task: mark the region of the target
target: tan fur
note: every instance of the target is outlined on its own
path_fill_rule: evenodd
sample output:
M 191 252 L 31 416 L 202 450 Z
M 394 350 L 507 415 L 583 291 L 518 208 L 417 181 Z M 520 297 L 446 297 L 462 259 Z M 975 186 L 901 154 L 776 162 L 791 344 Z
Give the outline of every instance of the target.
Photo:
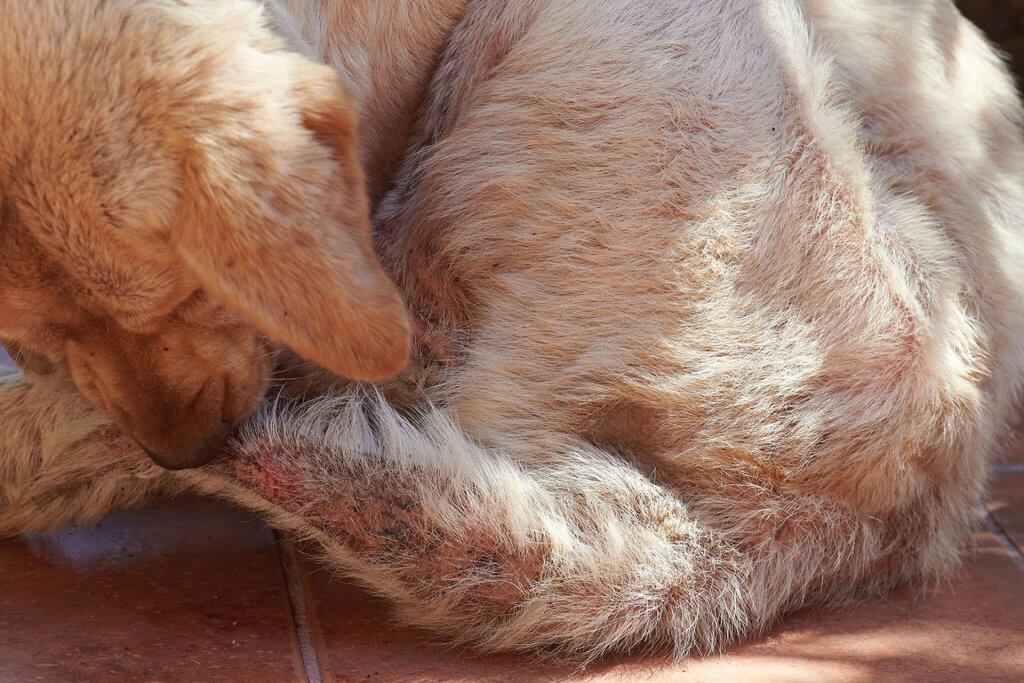
M 350 84 L 369 133 L 358 148 L 376 191 L 391 187 L 376 207 L 377 248 L 411 308 L 417 337 L 414 363 L 402 377 L 370 389 L 339 384 L 310 398 L 311 382 L 295 381 L 299 406 L 272 401 L 247 423 L 226 461 L 173 476 L 145 469 L 126 443 L 114 465 L 106 454 L 97 492 L 61 496 L 46 487 L 112 450 L 109 431 L 60 388 L 60 372 L 38 387 L 3 384 L 0 405 L 5 425 L 0 490 L 0 530 L 36 528 L 178 486 L 229 497 L 322 544 L 326 558 L 391 600 L 402 619 L 489 649 L 551 649 L 584 659 L 611 650 L 662 644 L 680 655 L 752 634 L 798 605 L 847 599 L 900 582 L 938 576 L 951 567 L 981 498 L 986 468 L 1018 407 L 1024 371 L 1024 162 L 1020 103 L 1005 69 L 975 29 L 942 0 L 845 2 L 472 0 L 448 3 L 351 3 L 269 3 L 269 17 L 293 50 L 334 64 Z M 39 443 L 54 410 L 65 411 L 75 445 Z M 392 161 L 412 111 L 420 111 L 400 165 Z
M 403 369 L 408 355 L 408 330 L 400 297 L 372 254 L 364 177 L 357 159 L 355 117 L 347 92 L 331 70 L 280 50 L 276 40 L 262 27 L 259 7 L 243 2 L 12 2 L 2 3 L 7 37 L 0 46 L 0 88 L 20 94 L 0 108 L 0 200 L 3 210 L 0 274 L 0 337 L 16 347 L 16 356 L 68 366 L 79 390 L 168 466 L 197 465 L 219 452 L 227 435 L 260 401 L 272 370 L 274 342 L 285 344 L 339 374 L 363 380 L 383 379 Z

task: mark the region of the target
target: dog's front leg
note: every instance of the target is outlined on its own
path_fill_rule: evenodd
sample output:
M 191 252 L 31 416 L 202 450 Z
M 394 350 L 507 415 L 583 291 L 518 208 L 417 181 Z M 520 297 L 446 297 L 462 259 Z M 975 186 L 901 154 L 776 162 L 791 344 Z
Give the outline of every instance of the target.
M 180 489 L 180 485 L 170 474 L 154 466 L 130 440 L 120 435 L 104 416 L 86 404 L 71 386 L 57 379 L 46 379 L 34 384 L 16 374 L 0 378 L 0 537 L 26 532 L 48 530 L 70 522 L 92 523 L 112 509 L 134 506 L 156 495 Z

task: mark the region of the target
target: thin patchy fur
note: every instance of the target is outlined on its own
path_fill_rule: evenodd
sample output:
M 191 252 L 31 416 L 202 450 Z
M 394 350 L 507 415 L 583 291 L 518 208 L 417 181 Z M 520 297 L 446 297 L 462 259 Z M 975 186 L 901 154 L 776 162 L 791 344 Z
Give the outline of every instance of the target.
M 946 2 L 627 2 L 472 0 L 436 21 L 451 21 L 405 155 L 376 211 L 377 247 L 415 316 L 419 347 L 406 375 L 377 387 L 342 386 L 297 403 L 271 401 L 247 423 L 227 458 L 205 469 L 170 474 L 152 467 L 57 382 L 0 387 L 3 464 L 0 468 L 0 531 L 51 526 L 169 490 L 188 489 L 228 497 L 321 544 L 326 559 L 389 599 L 402 619 L 490 650 L 542 650 L 585 659 L 613 650 L 663 645 L 679 656 L 748 636 L 797 606 L 849 598 L 949 571 L 980 503 L 987 466 L 1018 409 L 1024 369 L 1024 162 L 1020 105 L 1007 71 L 975 29 Z M 344 29 L 307 2 L 309 15 L 288 24 L 293 48 L 319 54 L 306 40 Z M 338 58 L 348 81 L 359 81 L 360 60 Z M 69 439 L 51 435 L 56 413 Z M 89 474 L 95 487 L 74 486 Z

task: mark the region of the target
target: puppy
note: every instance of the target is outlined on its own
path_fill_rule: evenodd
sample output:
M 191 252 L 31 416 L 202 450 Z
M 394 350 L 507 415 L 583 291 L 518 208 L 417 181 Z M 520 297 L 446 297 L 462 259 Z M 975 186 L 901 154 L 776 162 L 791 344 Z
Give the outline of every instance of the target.
M 654 643 L 681 655 L 754 633 L 797 605 L 848 598 L 949 570 L 980 502 L 987 466 L 1016 411 L 1024 373 L 1024 163 L 1020 103 L 1005 68 L 977 31 L 947 2 L 520 0 L 429 2 L 302 2 L 79 0 L 7 6 L 18 40 L 2 46 L 6 90 L 28 94 L 3 106 L 3 334 L 42 365 L 67 366 L 82 395 L 168 465 L 196 465 L 214 452 L 215 419 L 233 424 L 262 398 L 272 363 L 255 361 L 280 343 L 340 376 L 369 381 L 400 371 L 408 339 L 398 297 L 366 246 L 365 203 L 374 203 L 376 249 L 411 313 L 416 342 L 408 369 L 368 391 L 342 382 L 295 413 L 264 411 L 247 424 L 228 463 L 175 475 L 142 471 L 128 448 L 94 412 L 58 391 L 9 382 L 0 397 L 4 434 L 0 530 L 39 528 L 181 486 L 230 497 L 322 543 L 328 558 L 388 598 L 405 620 L 490 649 L 555 649 L 582 658 Z M 57 415 L 71 438 L 40 439 Z M 60 496 L 73 473 L 96 481 Z M 353 96 L 322 68 L 309 60 L 329 61 Z M 213 414 L 199 427 L 177 427 L 203 411 Z

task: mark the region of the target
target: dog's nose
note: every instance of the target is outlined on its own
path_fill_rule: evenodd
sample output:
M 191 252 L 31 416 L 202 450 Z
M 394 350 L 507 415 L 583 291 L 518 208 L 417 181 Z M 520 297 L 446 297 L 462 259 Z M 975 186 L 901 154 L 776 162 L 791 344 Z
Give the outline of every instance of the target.
M 140 447 L 151 459 L 157 465 L 168 470 L 181 470 L 199 467 L 210 462 L 223 452 L 232 432 L 232 425 L 225 423 L 222 429 L 205 439 L 198 445 L 172 449 L 168 448 L 158 450 L 137 441 Z

